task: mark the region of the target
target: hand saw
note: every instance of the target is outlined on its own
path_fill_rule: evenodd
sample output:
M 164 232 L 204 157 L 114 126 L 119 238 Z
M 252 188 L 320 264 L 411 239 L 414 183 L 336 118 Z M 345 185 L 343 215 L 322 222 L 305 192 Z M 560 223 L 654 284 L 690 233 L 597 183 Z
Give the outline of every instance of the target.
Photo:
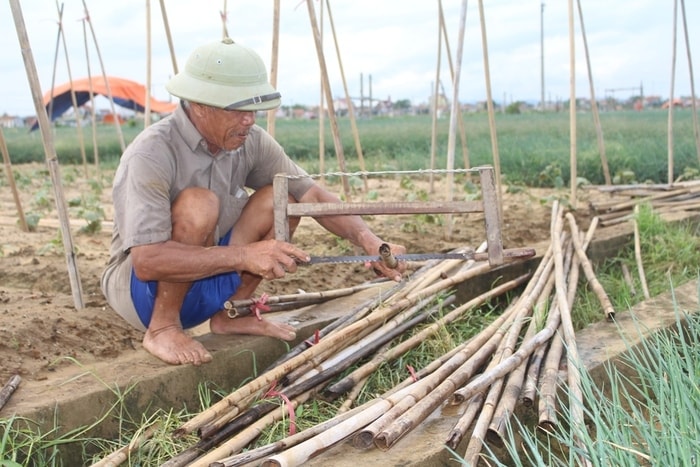
M 474 250 L 461 253 L 423 253 L 398 255 L 392 256 L 397 262 L 406 261 L 411 261 L 416 262 L 432 260 L 465 260 L 484 261 L 489 259 L 487 252 L 475 252 Z M 391 260 L 387 261 L 383 255 L 357 255 L 355 256 L 311 256 L 309 262 L 300 262 L 299 265 L 332 264 L 375 262 L 383 261 L 391 268 Z M 531 248 L 524 248 L 520 249 L 507 249 L 502 252 L 505 259 L 523 259 L 531 257 L 535 255 L 535 250 Z

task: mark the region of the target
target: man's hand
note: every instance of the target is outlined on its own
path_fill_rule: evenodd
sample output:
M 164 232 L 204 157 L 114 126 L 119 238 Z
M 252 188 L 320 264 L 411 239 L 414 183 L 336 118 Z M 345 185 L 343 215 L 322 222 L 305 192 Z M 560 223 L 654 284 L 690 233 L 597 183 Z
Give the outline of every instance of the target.
M 393 261 L 389 260 L 379 261 L 375 261 L 367 264 L 367 267 L 371 267 L 379 274 L 398 282 L 402 280 L 402 274 L 406 269 L 407 266 L 405 262 L 395 261 L 395 257 Z M 373 255 L 379 254 L 380 257 L 385 258 L 392 258 L 397 255 L 402 255 L 406 253 L 406 249 L 404 246 L 390 243 L 381 243 L 377 252 L 367 252 L 368 254 Z
M 292 244 L 286 242 L 270 239 L 249 244 L 241 247 L 241 258 L 242 270 L 260 276 L 266 280 L 270 280 L 283 277 L 288 272 L 296 272 L 298 262 L 307 262 L 310 258 L 307 253 Z

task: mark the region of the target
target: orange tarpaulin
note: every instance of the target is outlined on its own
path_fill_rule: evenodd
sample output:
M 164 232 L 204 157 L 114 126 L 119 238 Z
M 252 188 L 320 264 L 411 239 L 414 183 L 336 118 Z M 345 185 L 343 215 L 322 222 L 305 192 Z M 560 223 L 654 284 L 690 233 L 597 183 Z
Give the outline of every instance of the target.
M 144 112 L 146 101 L 146 87 L 136 82 L 116 77 L 108 77 L 109 86 L 113 100 L 119 106 L 140 112 Z M 71 82 L 56 87 L 44 95 L 43 101 L 48 111 L 49 105 L 53 99 L 52 114 L 49 119 L 53 120 L 72 107 L 71 91 Z M 109 97 L 105 80 L 101 77 L 96 77 L 79 79 L 72 82 L 78 105 L 81 106 L 89 100 L 91 87 L 93 94 Z M 177 104 L 158 100 L 150 98 L 150 110 L 155 113 L 163 114 L 173 112 Z

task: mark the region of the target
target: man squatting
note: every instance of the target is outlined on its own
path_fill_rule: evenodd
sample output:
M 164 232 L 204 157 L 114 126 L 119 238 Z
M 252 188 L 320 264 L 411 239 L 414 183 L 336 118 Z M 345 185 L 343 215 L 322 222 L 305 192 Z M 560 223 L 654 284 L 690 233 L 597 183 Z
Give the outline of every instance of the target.
M 269 134 L 255 124 L 256 112 L 274 109 L 280 105 L 280 95 L 268 81 L 264 63 L 256 52 L 227 39 L 198 47 L 189 57 L 184 69 L 166 84 L 168 92 L 181 100 L 176 110 L 138 135 L 122 155 L 113 183 L 114 226 L 109 261 L 101 278 L 101 288 L 111 308 L 137 329 L 144 330 L 143 348 L 166 363 L 199 365 L 213 360 L 210 351 L 184 331 L 209 320 L 211 333 L 262 335 L 291 341 L 296 337 L 294 326 L 249 316 L 230 319 L 223 307 L 224 301 L 251 298 L 262 280 L 274 280 L 296 271 L 298 262 L 309 261 L 309 255 L 295 245 L 274 239 L 272 182 L 275 174 L 307 175 Z M 326 230 L 351 242 L 370 255 L 377 255 L 382 241 L 359 216 L 331 216 L 316 219 Z M 316 203 L 340 202 L 339 198 L 305 176 L 289 179 L 289 202 Z M 371 266 L 386 277 L 401 281 L 402 267 L 391 269 L 378 261 Z M 389 244 L 394 254 L 405 254 L 404 246 Z M 290 218 L 290 232 L 296 228 L 300 218 Z

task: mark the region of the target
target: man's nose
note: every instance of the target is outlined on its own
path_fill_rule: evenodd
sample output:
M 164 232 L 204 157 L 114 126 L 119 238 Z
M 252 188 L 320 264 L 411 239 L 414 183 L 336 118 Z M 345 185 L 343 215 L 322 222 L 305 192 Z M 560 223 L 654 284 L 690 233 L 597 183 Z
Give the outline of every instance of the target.
M 253 125 L 255 122 L 255 111 L 245 111 L 243 117 L 243 122 L 247 125 Z

